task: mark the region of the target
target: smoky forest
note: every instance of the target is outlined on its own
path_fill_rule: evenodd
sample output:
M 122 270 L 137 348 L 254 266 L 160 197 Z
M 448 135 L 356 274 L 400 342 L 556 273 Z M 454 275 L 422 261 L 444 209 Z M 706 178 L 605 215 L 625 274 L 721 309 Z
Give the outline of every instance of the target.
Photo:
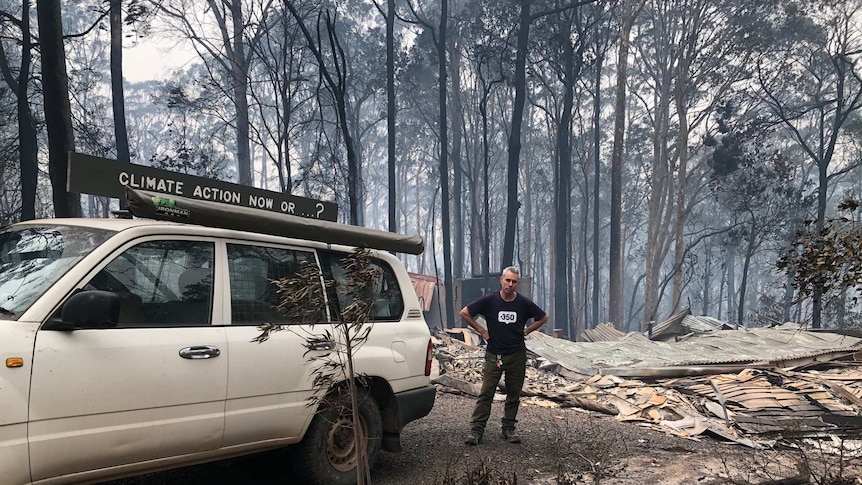
M 518 266 L 530 296 L 552 316 L 546 330 L 576 341 L 584 330 L 609 322 L 622 331 L 641 331 L 684 308 L 743 328 L 795 322 L 814 328 L 862 329 L 862 18 L 862 0 L 493 0 L 0 0 L 0 225 L 48 217 L 110 217 L 123 201 L 67 191 L 69 151 L 337 203 L 338 222 L 423 237 L 426 249 L 421 255 L 399 255 L 409 271 L 439 280 L 442 325 L 457 326 L 458 282 Z

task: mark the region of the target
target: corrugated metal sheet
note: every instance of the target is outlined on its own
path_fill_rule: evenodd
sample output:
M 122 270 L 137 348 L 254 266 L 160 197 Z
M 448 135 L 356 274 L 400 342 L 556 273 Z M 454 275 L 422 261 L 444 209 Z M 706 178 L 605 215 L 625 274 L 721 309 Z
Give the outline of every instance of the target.
M 430 310 L 435 290 L 442 283 L 437 278 L 433 276 L 410 273 L 409 274 L 410 279 L 424 312 Z
M 705 333 L 725 329 L 734 329 L 732 325 L 710 317 L 692 315 L 688 307 L 678 313 L 673 315 L 665 321 L 658 324 L 653 327 L 652 336 L 652 340 L 663 340 L 690 333 Z
M 653 325 L 652 332 L 652 338 L 654 339 L 663 335 L 670 334 L 670 335 L 683 333 L 681 326 L 684 317 L 691 314 L 690 308 L 686 308 L 674 315 L 663 322 Z
M 719 331 L 707 335 L 693 334 L 682 342 L 654 342 L 638 333 L 627 334 L 618 342 L 573 342 L 533 333 L 527 340 L 528 348 L 540 356 L 529 369 L 522 395 L 551 400 L 558 403 L 613 415 L 622 422 L 632 422 L 678 436 L 691 437 L 709 433 L 755 448 L 772 447 L 776 433 L 786 437 L 859 436 L 862 425 L 862 362 L 847 360 L 826 360 L 835 356 L 847 356 L 862 350 L 862 336 L 847 336 L 831 333 L 801 331 L 795 327 Z M 475 395 L 481 380 L 482 350 L 459 343 L 435 349 L 441 367 L 454 383 L 436 382 Z M 757 360 L 766 364 L 684 365 L 690 362 L 702 362 L 711 358 L 722 361 Z M 820 356 L 815 364 L 786 369 L 778 365 L 806 359 L 811 356 Z M 614 369 L 639 372 L 650 379 L 637 379 L 628 374 L 611 374 Z M 454 341 L 449 336 L 441 336 L 441 342 Z M 632 367 L 612 367 L 625 363 Z
M 589 342 L 610 341 L 618 341 L 623 339 L 627 334 L 618 330 L 610 323 L 598 324 L 595 328 L 583 331 L 581 335 L 582 339 Z
M 721 321 L 711 317 L 687 315 L 683 319 L 681 323 L 682 328 L 689 332 L 706 333 L 721 330 L 728 330 L 733 329 L 732 325 Z
M 832 423 L 858 423 L 857 411 L 849 404 L 841 401 L 838 393 L 833 393 L 823 380 L 806 373 L 787 373 L 764 370 L 746 369 L 741 373 L 660 381 L 664 387 L 676 389 L 683 393 L 701 397 L 720 403 L 736 424 L 747 432 L 760 433 L 767 432 L 800 433 L 815 429 L 836 430 Z
M 687 308 L 654 326 L 652 332 L 652 340 L 663 340 L 690 333 L 706 333 L 724 329 L 733 329 L 731 325 L 710 317 L 700 316 L 694 316 L 690 314 L 690 309 Z M 627 335 L 609 323 L 598 324 L 595 328 L 584 330 L 581 334 L 581 339 L 588 342 L 617 341 L 621 340 Z M 643 333 L 646 337 L 650 334 L 649 330 Z
M 572 371 L 590 375 L 605 370 L 616 368 L 644 369 L 683 366 L 701 366 L 725 364 L 761 364 L 774 363 L 785 366 L 795 360 L 806 359 L 815 359 L 820 355 L 829 360 L 835 354 L 862 351 L 862 339 L 830 333 L 809 332 L 793 328 L 757 328 L 753 329 L 724 330 L 703 334 L 696 334 L 682 341 L 651 341 L 641 334 L 628 334 L 621 341 L 577 342 L 552 338 L 536 332 L 526 341 L 529 350 Z

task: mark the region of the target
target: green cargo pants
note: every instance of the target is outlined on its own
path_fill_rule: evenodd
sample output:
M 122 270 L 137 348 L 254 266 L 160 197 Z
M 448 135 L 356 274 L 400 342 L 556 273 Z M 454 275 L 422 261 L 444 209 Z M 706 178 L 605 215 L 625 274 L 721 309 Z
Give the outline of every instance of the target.
M 502 422 L 502 430 L 514 430 L 518 411 L 521 392 L 525 378 L 527 354 L 525 349 L 508 355 L 499 355 L 486 352 L 483 373 L 483 383 L 471 420 L 471 431 L 477 436 L 482 436 L 490 415 L 493 398 L 498 384 L 504 372 L 505 380 L 506 397 Z

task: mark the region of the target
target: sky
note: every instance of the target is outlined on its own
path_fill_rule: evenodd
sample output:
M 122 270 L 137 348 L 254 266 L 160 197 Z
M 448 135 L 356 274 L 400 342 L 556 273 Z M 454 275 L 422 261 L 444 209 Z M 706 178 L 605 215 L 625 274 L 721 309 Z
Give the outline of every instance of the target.
M 133 83 L 156 80 L 163 80 L 170 76 L 171 72 L 176 69 L 185 66 L 197 57 L 196 53 L 183 42 L 177 43 L 177 39 L 165 40 L 149 37 L 143 39 L 135 45 L 124 49 L 123 58 L 124 79 L 128 83 Z

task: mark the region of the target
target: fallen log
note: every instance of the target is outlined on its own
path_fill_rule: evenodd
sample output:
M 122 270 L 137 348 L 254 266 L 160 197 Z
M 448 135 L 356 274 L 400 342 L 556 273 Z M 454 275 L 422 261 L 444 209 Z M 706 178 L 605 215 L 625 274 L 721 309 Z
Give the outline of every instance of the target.
M 619 414 L 619 410 L 611 404 L 606 405 L 593 400 L 574 397 L 567 397 L 561 405 L 564 407 L 577 407 L 614 416 Z
M 431 380 L 432 383 L 451 388 L 461 391 L 462 393 L 477 397 L 480 391 L 479 387 L 472 383 L 452 377 L 446 374 L 442 374 L 436 378 Z

